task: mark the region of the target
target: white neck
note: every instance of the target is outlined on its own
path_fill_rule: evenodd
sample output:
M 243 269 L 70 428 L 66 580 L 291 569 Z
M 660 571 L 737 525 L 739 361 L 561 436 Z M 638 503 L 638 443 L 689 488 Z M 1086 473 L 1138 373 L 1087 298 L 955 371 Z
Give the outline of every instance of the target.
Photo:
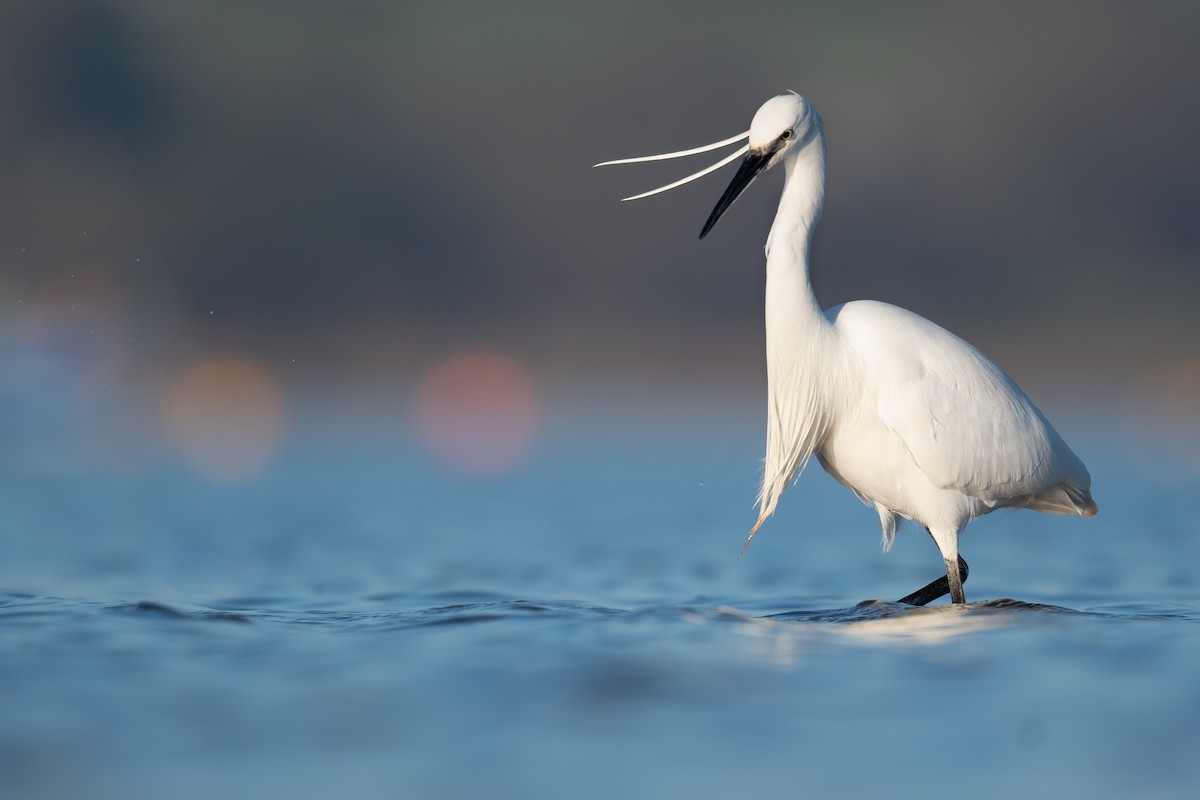
M 766 338 L 769 401 L 767 443 L 758 525 L 773 512 L 779 496 L 791 479 L 802 471 L 811 456 L 823 446 L 831 426 L 831 393 L 842 375 L 839 344 L 834 326 L 823 316 L 809 281 L 808 260 L 813 233 L 823 207 L 826 164 L 825 142 L 819 127 L 810 142 L 785 159 L 786 179 L 780 204 L 767 244 Z
M 819 130 L 806 146 L 787 157 L 785 161 L 786 180 L 776 216 L 767 241 L 767 297 L 766 306 L 768 335 L 791 322 L 816 322 L 824 320 L 811 287 L 808 264 L 812 237 L 823 208 L 826 172 L 826 153 L 823 135 Z

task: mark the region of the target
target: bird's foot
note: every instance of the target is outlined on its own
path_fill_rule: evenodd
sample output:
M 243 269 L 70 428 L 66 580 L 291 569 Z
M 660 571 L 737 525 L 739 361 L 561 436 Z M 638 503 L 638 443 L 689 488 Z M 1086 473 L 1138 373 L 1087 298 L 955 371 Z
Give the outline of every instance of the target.
M 916 606 L 923 606 L 948 594 L 952 594 L 950 580 L 947 574 L 943 576 L 901 599 L 896 602 Z M 963 602 L 962 585 L 967 580 L 969 569 L 966 561 L 960 556 L 957 560 L 959 575 L 960 579 L 958 583 L 958 598 L 951 598 L 955 602 Z

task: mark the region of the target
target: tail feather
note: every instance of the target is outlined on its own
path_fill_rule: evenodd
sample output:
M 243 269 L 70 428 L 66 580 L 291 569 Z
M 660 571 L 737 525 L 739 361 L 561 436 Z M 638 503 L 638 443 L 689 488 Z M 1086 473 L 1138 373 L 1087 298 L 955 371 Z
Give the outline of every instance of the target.
M 1083 516 L 1093 516 L 1098 512 L 1098 508 L 1089 490 L 1064 483 L 1060 483 L 1051 489 L 1029 499 L 1024 507 L 1034 510 L 1052 514 L 1078 515 Z

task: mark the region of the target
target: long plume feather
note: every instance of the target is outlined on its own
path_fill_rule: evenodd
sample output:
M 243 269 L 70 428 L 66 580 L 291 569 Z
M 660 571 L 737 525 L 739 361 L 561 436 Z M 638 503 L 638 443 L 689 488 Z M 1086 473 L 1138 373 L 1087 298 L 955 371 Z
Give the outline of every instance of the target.
M 686 177 L 655 189 L 622 199 L 622 202 L 640 199 L 664 192 L 698 179 L 724 166 L 745 154 L 749 148 L 748 144 L 743 146 L 718 162 L 695 173 Z
M 726 146 L 748 138 L 749 130 L 729 138 L 715 143 L 686 150 L 663 154 L 614 160 L 598 163 L 593 166 L 596 167 L 664 160 L 688 156 L 706 152 Z

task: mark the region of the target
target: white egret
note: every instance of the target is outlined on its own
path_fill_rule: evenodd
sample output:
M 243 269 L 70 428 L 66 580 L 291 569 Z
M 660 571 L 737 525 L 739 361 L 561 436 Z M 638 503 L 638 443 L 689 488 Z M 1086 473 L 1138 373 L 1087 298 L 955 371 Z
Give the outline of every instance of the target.
M 768 383 L 768 420 L 763 478 L 758 500 L 758 517 L 746 541 L 747 545 L 773 511 L 788 482 L 799 476 L 813 455 L 830 475 L 878 512 L 885 551 L 891 547 L 899 519 L 913 520 L 926 527 L 945 561 L 946 577 L 904 599 L 920 605 L 949 591 L 953 603 L 962 603 L 966 564 L 958 556 L 958 537 L 970 520 L 1000 508 L 1025 508 L 1049 513 L 1091 516 L 1097 512 L 1086 467 L 1014 381 L 979 350 L 935 324 L 902 308 L 876 301 L 854 301 L 821 312 L 809 279 L 809 246 L 823 206 L 826 174 L 826 148 L 821 119 L 807 99 L 791 91 L 770 99 L 756 112 L 748 132 L 713 145 L 680 152 L 598 164 L 631 163 L 690 155 L 748 139 L 741 149 L 717 165 L 635 199 L 684 184 L 746 153 L 743 162 L 701 230 L 702 239 L 757 176 L 782 162 L 786 175 L 782 196 L 766 245 L 766 348 Z

